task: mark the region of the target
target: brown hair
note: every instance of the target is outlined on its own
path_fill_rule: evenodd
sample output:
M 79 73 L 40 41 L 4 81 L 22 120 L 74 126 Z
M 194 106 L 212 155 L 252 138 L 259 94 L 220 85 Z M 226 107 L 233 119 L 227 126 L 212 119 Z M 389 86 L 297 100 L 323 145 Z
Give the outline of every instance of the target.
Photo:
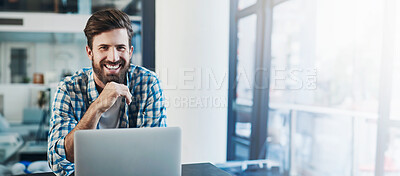
M 131 45 L 132 35 L 133 37 L 133 32 L 131 24 L 131 22 L 128 15 L 125 13 L 117 9 L 104 9 L 106 10 L 101 10 L 94 13 L 92 15 L 88 20 L 86 26 L 84 30 L 87 40 L 87 45 L 92 49 L 93 38 L 100 33 L 110 31 L 114 29 L 124 28 L 128 31 L 127 32 L 129 39 L 129 45 Z

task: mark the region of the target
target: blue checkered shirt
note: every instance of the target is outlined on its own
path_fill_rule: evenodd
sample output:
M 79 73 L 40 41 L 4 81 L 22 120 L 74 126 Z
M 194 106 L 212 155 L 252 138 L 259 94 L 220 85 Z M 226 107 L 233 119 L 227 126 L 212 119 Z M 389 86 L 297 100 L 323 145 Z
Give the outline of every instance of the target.
M 69 132 L 76 126 L 91 104 L 99 95 L 93 77 L 93 72 L 92 68 L 84 68 L 73 75 L 64 79 L 59 84 L 56 91 L 55 98 L 52 105 L 52 113 L 50 121 L 50 128 L 48 142 L 48 162 L 50 167 L 56 175 L 70 175 L 74 170 L 74 163 L 69 162 L 66 158 L 64 144 L 64 139 Z M 132 96 L 132 103 L 128 106 L 123 98 L 124 106 L 120 106 L 119 128 L 132 128 L 155 127 L 166 127 L 166 109 L 164 103 L 165 99 L 158 79 L 155 73 L 142 67 L 131 65 L 127 75 L 127 84 Z

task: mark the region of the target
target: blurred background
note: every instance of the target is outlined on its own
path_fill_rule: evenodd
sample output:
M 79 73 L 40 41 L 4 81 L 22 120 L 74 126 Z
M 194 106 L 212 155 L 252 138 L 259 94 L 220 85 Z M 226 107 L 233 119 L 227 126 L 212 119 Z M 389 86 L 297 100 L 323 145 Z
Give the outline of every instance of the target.
M 100 9 L 111 8 L 121 9 L 129 15 L 135 33 L 132 40 L 134 51 L 132 63 L 143 66 L 157 72 L 164 88 L 167 102 L 168 126 L 178 126 L 182 128 L 182 163 L 210 162 L 233 175 L 332 176 L 400 176 L 400 107 L 400 70 L 400 2 L 393 0 L 197 0 L 190 1 L 180 0 L 36 0 L 1 0 L 0 5 L 0 172 L 17 174 L 48 171 L 46 159 L 48 124 L 51 112 L 50 107 L 58 81 L 84 67 L 90 67 L 91 63 L 85 54 L 86 39 L 82 30 L 90 14 Z
M 142 4 L 141 0 L 120 0 L 116 1 L 96 0 L 91 1 L 65 0 L 39 0 L 35 1 L 25 0 L 1 0 L 0 5 L 0 176 L 2 169 L 6 171 L 12 170 L 13 175 L 32 172 L 50 171 L 47 165 L 47 139 L 49 127 L 50 107 L 57 85 L 61 79 L 74 73 L 81 68 L 91 66 L 91 62 L 87 57 L 85 50 L 86 40 L 83 30 L 87 20 L 93 12 L 108 8 L 115 8 L 125 11 L 130 17 L 134 33 L 132 40 L 134 51 L 132 62 L 138 65 L 142 65 Z

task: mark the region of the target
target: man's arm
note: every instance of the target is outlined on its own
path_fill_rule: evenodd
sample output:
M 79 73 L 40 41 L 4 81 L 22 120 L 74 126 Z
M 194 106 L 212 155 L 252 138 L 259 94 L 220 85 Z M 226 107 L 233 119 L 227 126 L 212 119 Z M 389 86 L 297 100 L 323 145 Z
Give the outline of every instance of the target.
M 73 163 L 74 161 L 74 132 L 78 130 L 89 129 L 95 129 L 98 122 L 103 112 L 99 111 L 98 102 L 97 104 L 95 100 L 90 106 L 84 115 L 79 122 L 72 131 L 70 131 L 64 140 L 65 151 L 66 159 L 71 162 Z
M 74 132 L 78 130 L 91 129 L 95 129 L 98 123 L 102 113 L 106 112 L 116 101 L 118 97 L 123 96 L 126 98 L 126 102 L 130 105 L 132 96 L 129 91 L 128 87 L 122 84 L 118 84 L 114 82 L 109 82 L 111 83 L 107 83 L 103 90 L 97 99 L 91 104 L 86 112 L 74 129 L 70 132 L 68 134 L 65 138 L 64 143 L 65 141 L 65 149 L 66 157 L 70 162 L 74 162 Z
M 96 126 L 103 112 L 107 111 L 115 102 L 119 96 L 123 96 L 127 99 L 126 102 L 131 103 L 131 95 L 125 85 L 114 83 L 108 83 L 100 95 L 90 106 L 84 115 L 78 123 L 75 117 L 74 110 L 71 102 L 71 98 L 66 88 L 65 83 L 61 83 L 57 90 L 53 104 L 53 112 L 50 121 L 50 126 L 48 146 L 48 161 L 51 168 L 56 175 L 67 175 L 73 172 L 73 166 L 72 162 L 74 161 L 73 135 L 76 130 L 87 129 L 94 129 Z
M 61 82 L 58 87 L 56 91 L 54 102 L 52 104 L 52 114 L 50 120 L 50 127 L 48 141 L 48 161 L 49 165 L 53 172 L 57 175 L 68 175 L 72 173 L 74 169 L 73 163 L 70 162 L 66 159 L 64 147 L 64 137 L 77 125 L 77 120 L 75 119 L 71 100 L 70 96 L 66 90 L 66 86 L 65 82 Z

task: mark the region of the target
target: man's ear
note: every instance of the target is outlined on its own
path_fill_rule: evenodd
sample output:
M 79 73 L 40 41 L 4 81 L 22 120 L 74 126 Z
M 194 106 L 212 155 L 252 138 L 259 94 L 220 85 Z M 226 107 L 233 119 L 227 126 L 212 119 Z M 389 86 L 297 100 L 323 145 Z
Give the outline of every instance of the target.
M 131 45 L 129 52 L 130 58 L 132 58 L 133 50 L 133 46 Z
M 93 52 L 88 45 L 87 47 L 86 45 L 86 50 L 88 58 L 91 60 L 92 60 Z

